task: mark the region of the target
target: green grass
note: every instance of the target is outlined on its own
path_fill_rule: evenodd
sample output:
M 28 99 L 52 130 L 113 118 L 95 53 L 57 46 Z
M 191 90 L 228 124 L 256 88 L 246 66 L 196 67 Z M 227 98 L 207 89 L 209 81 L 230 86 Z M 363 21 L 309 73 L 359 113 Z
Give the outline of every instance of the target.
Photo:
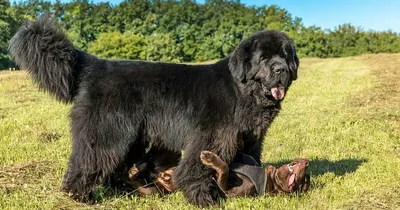
M 309 171 L 312 179 L 312 185 L 309 192 L 301 196 L 284 196 L 229 199 L 217 208 L 234 209 L 395 209 L 400 208 L 400 75 L 398 68 L 400 64 L 400 54 L 381 54 L 335 59 L 302 59 L 299 78 L 292 86 L 283 104 L 283 109 L 269 130 L 264 146 L 263 161 L 277 166 L 297 157 L 303 157 L 311 160 Z M 130 209 L 193 209 L 179 192 L 162 198 L 158 197 L 139 198 L 133 195 L 120 196 L 108 191 L 99 191 L 99 203 L 91 206 L 78 203 L 73 201 L 59 190 L 70 151 L 70 139 L 68 114 L 70 106 L 59 103 L 46 94 L 38 91 L 24 71 L 2 71 L 0 75 L 0 209 L 80 209 L 107 208 Z

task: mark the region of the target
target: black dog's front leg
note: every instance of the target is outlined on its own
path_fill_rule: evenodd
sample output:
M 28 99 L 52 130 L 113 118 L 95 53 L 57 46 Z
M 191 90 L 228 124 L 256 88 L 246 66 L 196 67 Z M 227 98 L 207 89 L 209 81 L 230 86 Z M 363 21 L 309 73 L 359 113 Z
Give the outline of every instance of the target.
M 193 141 L 194 143 L 187 145 L 184 151 L 184 155 L 174 172 L 174 182 L 183 193 L 188 200 L 190 202 L 197 205 L 204 206 L 215 204 L 224 194 L 220 189 L 213 175 L 215 175 L 215 171 L 203 164 L 200 159 L 200 155 L 201 151 L 208 150 L 218 155 L 222 160 L 228 164 L 232 161 L 237 151 L 238 144 L 236 131 L 228 128 L 229 129 L 220 129 L 214 137 L 212 141 L 203 140 Z
M 201 206 L 208 206 L 216 203 L 221 197 L 217 184 L 213 176 L 214 172 L 210 168 L 206 168 L 200 161 L 200 153 L 196 154 L 191 157 L 184 157 L 181 161 L 178 166 L 174 171 L 174 182 L 183 193 L 190 203 L 195 204 Z
M 243 138 L 244 146 L 242 152 L 245 154 L 252 156 L 257 162 L 257 163 L 261 165 L 261 160 L 262 144 L 263 140 L 261 136 L 261 138 L 258 138 L 252 135 L 247 135 L 249 134 L 243 136 Z

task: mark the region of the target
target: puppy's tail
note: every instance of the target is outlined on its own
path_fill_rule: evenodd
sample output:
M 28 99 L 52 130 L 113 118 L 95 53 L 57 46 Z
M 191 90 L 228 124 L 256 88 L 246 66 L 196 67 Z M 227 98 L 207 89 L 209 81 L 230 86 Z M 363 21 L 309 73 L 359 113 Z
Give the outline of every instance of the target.
M 71 102 L 77 90 L 78 84 L 80 73 L 78 69 L 74 69 L 74 66 L 78 66 L 78 54 L 82 53 L 75 49 L 72 44 L 68 39 L 66 35 L 58 25 L 46 15 L 33 22 L 25 22 L 10 41 L 8 50 L 16 62 L 22 69 L 26 69 L 32 77 L 34 81 L 39 84 L 39 88 L 54 95 L 59 100 L 66 103 Z

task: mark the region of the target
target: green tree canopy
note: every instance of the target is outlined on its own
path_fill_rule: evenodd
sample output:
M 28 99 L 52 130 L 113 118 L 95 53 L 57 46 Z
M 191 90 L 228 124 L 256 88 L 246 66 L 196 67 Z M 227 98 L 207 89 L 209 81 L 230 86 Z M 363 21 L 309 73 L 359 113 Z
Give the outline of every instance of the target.
M 112 32 L 110 33 L 101 33 L 95 41 L 91 43 L 90 47 L 88 48 L 88 52 L 99 56 L 104 58 L 125 59 L 139 59 L 144 60 L 146 55 L 145 50 L 146 45 L 144 40 L 140 35 L 130 34 L 127 33 L 123 34 L 119 32 Z
M 201 4 L 193 0 L 125 0 L 115 6 L 107 2 L 97 3 L 87 0 L 74 0 L 70 1 L 24 0 L 10 5 L 9 0 L 0 0 L 0 68 L 6 68 L 13 65 L 7 53 L 7 43 L 22 21 L 35 19 L 44 13 L 50 13 L 63 26 L 77 48 L 88 51 L 104 58 L 137 59 L 178 62 L 193 62 L 219 59 L 230 54 L 241 40 L 258 31 L 272 29 L 284 31 L 292 38 L 297 46 L 299 57 L 337 57 L 357 55 L 364 53 L 400 52 L 400 38 L 398 33 L 387 31 L 383 32 L 367 31 L 349 24 L 340 25 L 333 30 L 324 30 L 317 26 L 305 27 L 302 22 L 301 18 L 292 16 L 289 11 L 276 5 L 248 6 L 241 4 L 239 0 L 207 0 Z

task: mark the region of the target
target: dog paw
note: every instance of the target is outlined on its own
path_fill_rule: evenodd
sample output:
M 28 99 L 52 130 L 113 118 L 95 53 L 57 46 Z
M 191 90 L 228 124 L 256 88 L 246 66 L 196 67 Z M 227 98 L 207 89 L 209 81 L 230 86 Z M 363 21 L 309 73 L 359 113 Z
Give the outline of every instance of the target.
M 135 163 L 131 169 L 130 169 L 128 173 L 129 179 L 134 179 L 138 176 L 139 170 L 136 166 Z
M 202 151 L 200 155 L 201 162 L 205 165 L 209 166 L 214 165 L 214 163 L 216 159 L 216 154 L 212 152 L 208 151 Z

